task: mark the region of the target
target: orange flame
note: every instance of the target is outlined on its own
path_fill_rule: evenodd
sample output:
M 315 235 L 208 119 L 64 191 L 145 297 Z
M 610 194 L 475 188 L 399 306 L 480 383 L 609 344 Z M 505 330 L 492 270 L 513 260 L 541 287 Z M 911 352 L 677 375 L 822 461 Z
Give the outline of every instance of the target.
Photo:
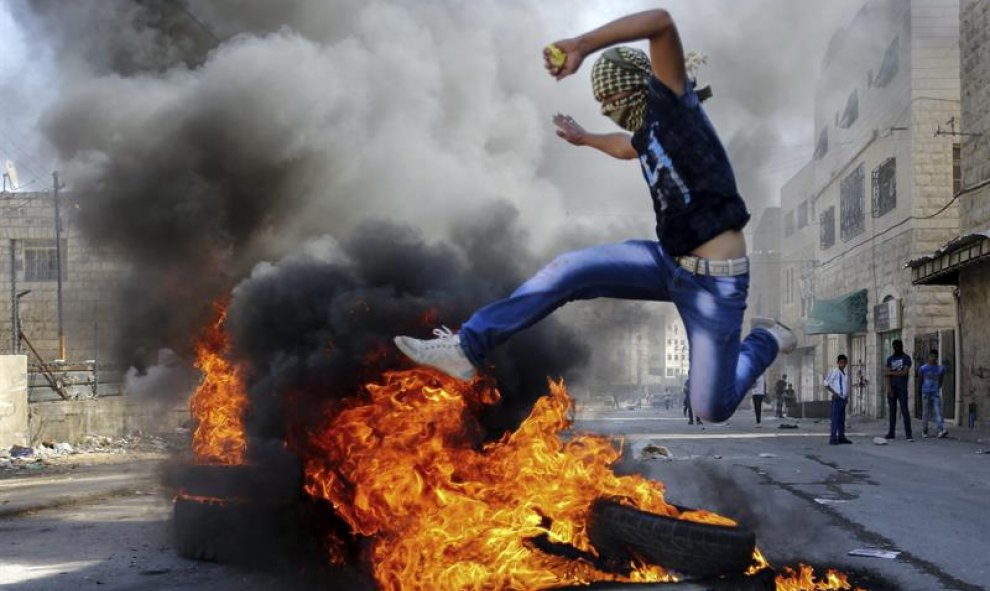
M 477 447 L 470 434 L 480 432 L 472 411 L 498 400 L 499 394 L 480 380 L 467 385 L 428 369 L 385 373 L 382 384 L 367 384 L 368 399 L 337 413 L 323 430 L 310 434 L 311 451 L 306 466 L 306 489 L 311 495 L 328 499 L 355 533 L 373 538 L 368 558 L 382 590 L 540 589 L 601 581 L 659 582 L 677 580 L 660 567 L 636 565 L 629 579 L 601 571 L 588 562 L 548 555 L 526 541 L 540 535 L 594 554 L 587 532 L 590 505 L 599 497 L 616 497 L 643 510 L 689 520 L 732 525 L 732 520 L 705 511 L 681 512 L 665 501 L 663 484 L 636 476 L 616 476 L 612 470 L 621 453 L 612 440 L 597 435 L 561 435 L 570 425 L 571 401 L 562 382 L 550 382 L 550 394 L 538 401 L 519 429 L 496 442 Z
M 217 304 L 218 319 L 204 331 L 196 346 L 196 367 L 204 373 L 203 379 L 190 400 L 190 411 L 197 424 L 193 437 L 194 462 L 198 464 L 219 464 L 232 465 L 244 463 L 247 444 L 243 421 L 244 413 L 249 405 L 240 369 L 226 358 L 230 348 L 229 339 L 223 327 L 226 314 L 226 304 Z
M 826 576 L 820 580 L 815 577 L 814 569 L 808 565 L 800 564 L 797 571 L 788 567 L 784 568 L 782 573 L 776 577 L 776 591 L 849 591 L 853 589 L 845 574 L 832 569 L 828 570 Z M 854 591 L 866 591 L 858 587 Z

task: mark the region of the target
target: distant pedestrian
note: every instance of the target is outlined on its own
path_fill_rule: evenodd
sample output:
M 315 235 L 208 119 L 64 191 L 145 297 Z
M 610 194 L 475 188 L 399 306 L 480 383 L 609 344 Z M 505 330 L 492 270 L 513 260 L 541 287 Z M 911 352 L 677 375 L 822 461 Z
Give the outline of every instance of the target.
M 700 425 L 702 424 L 700 417 L 695 417 L 691 404 L 690 393 L 690 380 L 686 380 L 683 388 L 684 396 L 684 411 L 687 415 L 689 419 L 689 424 L 693 425 L 696 423 Z
M 787 411 L 788 407 L 795 403 L 796 403 L 796 396 L 793 384 L 788 383 L 785 392 L 785 399 L 783 411 L 783 414 L 786 418 L 788 415 Z
M 761 374 L 757 379 L 752 390 L 753 407 L 757 424 L 761 424 L 762 407 L 767 391 L 765 375 Z
M 845 437 L 845 418 L 849 387 L 848 377 L 844 374 L 848 362 L 846 355 L 838 355 L 836 365 L 825 378 L 824 385 L 831 394 L 831 427 L 829 444 L 833 445 L 846 444 L 852 444 L 850 440 Z
M 923 437 L 927 438 L 929 433 L 928 426 L 932 412 L 934 412 L 938 438 L 945 438 L 948 432 L 944 429 L 943 420 L 941 391 L 946 371 L 945 366 L 938 363 L 938 350 L 932 350 L 929 355 L 927 363 L 919 367 L 918 372 L 922 380 L 923 420 Z
M 884 373 L 885 378 L 886 394 L 888 401 L 888 431 L 885 438 L 894 440 L 897 420 L 897 408 L 899 403 L 903 421 L 905 438 L 912 441 L 911 417 L 908 408 L 908 382 L 910 369 L 912 365 L 911 357 L 904 353 L 902 340 L 893 340 L 892 345 L 894 353 L 887 358 Z
M 778 418 L 783 418 L 785 393 L 787 388 L 787 374 L 783 374 L 777 381 L 775 385 L 775 393 L 774 391 L 776 409 L 775 416 Z

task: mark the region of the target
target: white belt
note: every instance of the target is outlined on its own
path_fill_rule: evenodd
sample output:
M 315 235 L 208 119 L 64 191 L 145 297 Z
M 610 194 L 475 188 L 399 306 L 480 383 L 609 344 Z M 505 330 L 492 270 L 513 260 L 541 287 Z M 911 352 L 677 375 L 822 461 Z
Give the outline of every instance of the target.
M 676 258 L 678 265 L 696 275 L 721 276 L 737 276 L 749 273 L 749 261 L 748 257 L 744 257 L 730 260 L 712 260 L 688 255 L 682 256 Z

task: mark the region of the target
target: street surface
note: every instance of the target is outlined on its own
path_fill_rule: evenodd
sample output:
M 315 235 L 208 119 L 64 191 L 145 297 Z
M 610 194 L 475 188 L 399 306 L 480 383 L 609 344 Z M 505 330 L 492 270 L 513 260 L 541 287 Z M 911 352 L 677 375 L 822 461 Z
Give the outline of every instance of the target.
M 817 567 L 830 566 L 879 578 L 879 589 L 976 591 L 990 589 L 987 533 L 990 529 L 990 455 L 976 452 L 990 448 L 990 441 L 950 439 L 907 442 L 900 438 L 885 446 L 874 446 L 872 438 L 885 432 L 881 423 L 852 420 L 848 428 L 855 445 L 827 446 L 827 422 L 768 419 L 757 429 L 750 411 L 741 409 L 728 425 L 691 425 L 676 411 L 648 410 L 626 411 L 583 410 L 576 426 L 582 430 L 628 434 L 621 471 L 640 471 L 667 484 L 670 502 L 722 512 L 757 530 L 758 543 L 775 566 L 807 562 Z M 185 560 L 176 556 L 170 538 L 171 499 L 159 483 L 162 460 L 146 460 L 0 477 L 0 588 L 22 591 L 89 590 L 259 590 L 299 588 L 282 577 L 219 565 Z M 902 552 L 896 559 L 852 557 L 849 550 L 872 547 Z M 641 460 L 641 449 L 650 444 L 665 447 L 671 457 Z M 339 581 L 325 582 L 319 588 L 340 588 Z M 795 429 L 778 429 L 781 422 L 800 425 Z
M 957 430 L 947 439 L 916 439 L 913 443 L 899 438 L 883 446 L 874 445 L 873 438 L 885 434 L 887 423 L 853 418 L 847 420 L 847 433 L 854 445 L 828 446 L 828 421 L 768 419 L 764 410 L 763 426 L 756 427 L 752 411 L 742 407 L 727 425 L 690 426 L 678 410 L 582 411 L 577 427 L 584 430 L 628 434 L 625 466 L 640 469 L 648 477 L 665 482 L 670 503 L 713 510 L 734 518 L 756 530 L 758 544 L 775 567 L 799 562 L 877 574 L 892 588 L 907 591 L 986 591 L 990 586 L 990 455 L 976 452 L 990 449 L 990 443 Z M 880 548 L 902 552 L 895 560 L 847 556 L 848 551 L 859 548 Z M 667 447 L 672 459 L 639 461 L 640 450 L 650 443 Z M 798 429 L 779 429 L 780 423 L 797 424 Z

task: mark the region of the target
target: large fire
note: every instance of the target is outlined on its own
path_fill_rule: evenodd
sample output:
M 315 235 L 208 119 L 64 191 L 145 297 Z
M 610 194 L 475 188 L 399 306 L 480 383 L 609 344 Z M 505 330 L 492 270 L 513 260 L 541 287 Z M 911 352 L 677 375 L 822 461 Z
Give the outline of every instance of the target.
M 355 532 L 372 538 L 369 563 L 383 590 L 541 589 L 601 581 L 659 582 L 677 579 L 657 566 L 636 565 L 628 578 L 599 570 L 589 562 L 549 555 L 530 542 L 540 535 L 594 554 L 587 530 L 590 507 L 598 497 L 614 497 L 646 511 L 693 521 L 733 525 L 733 520 L 705 511 L 680 512 L 665 501 L 663 484 L 636 476 L 618 476 L 611 470 L 621 453 L 611 439 L 593 435 L 564 436 L 570 425 L 571 401 L 562 383 L 550 382 L 550 394 L 539 401 L 519 429 L 496 442 L 476 446 L 475 410 L 496 400 L 499 393 L 480 380 L 466 385 L 424 368 L 384 374 L 383 383 L 367 385 L 368 398 L 332 417 L 322 431 L 312 434 L 313 451 L 306 468 L 308 493 L 328 499 Z M 780 589 L 828 589 L 833 587 L 785 586 Z M 782 576 L 778 583 L 786 585 L 790 577 Z
M 307 493 L 328 500 L 354 533 L 369 538 L 368 562 L 382 591 L 544 589 L 603 581 L 642 582 L 674 582 L 677 576 L 657 566 L 633 563 L 627 576 L 604 571 L 589 561 L 547 553 L 533 541 L 540 538 L 595 555 L 587 530 L 590 507 L 597 498 L 609 497 L 649 512 L 692 521 L 734 526 L 733 520 L 707 511 L 681 511 L 664 501 L 664 484 L 637 476 L 617 476 L 612 469 L 622 451 L 610 437 L 570 433 L 572 402 L 562 382 L 550 382 L 550 394 L 539 400 L 520 428 L 496 442 L 480 444 L 479 408 L 498 401 L 499 393 L 485 380 L 466 384 L 424 368 L 386 373 L 346 408 L 328 413 L 297 450 L 304 455 Z M 247 447 L 243 418 L 249 405 L 241 366 L 231 361 L 229 339 L 224 328 L 225 306 L 219 305 L 218 319 L 205 330 L 197 345 L 197 367 L 205 374 L 189 405 L 198 424 L 192 441 L 197 464 L 243 464 Z M 786 569 L 776 577 L 777 591 L 852 590 L 844 575 L 832 570 L 819 581 L 810 566 L 801 565 L 797 571 Z M 757 549 L 750 574 L 770 566 Z
M 217 304 L 218 319 L 205 329 L 196 346 L 196 366 L 203 374 L 203 379 L 190 400 L 190 412 L 196 424 L 192 442 L 195 463 L 233 465 L 244 463 L 247 444 L 244 426 L 244 413 L 248 406 L 248 399 L 240 368 L 229 360 L 229 337 L 224 328 L 226 306 Z

